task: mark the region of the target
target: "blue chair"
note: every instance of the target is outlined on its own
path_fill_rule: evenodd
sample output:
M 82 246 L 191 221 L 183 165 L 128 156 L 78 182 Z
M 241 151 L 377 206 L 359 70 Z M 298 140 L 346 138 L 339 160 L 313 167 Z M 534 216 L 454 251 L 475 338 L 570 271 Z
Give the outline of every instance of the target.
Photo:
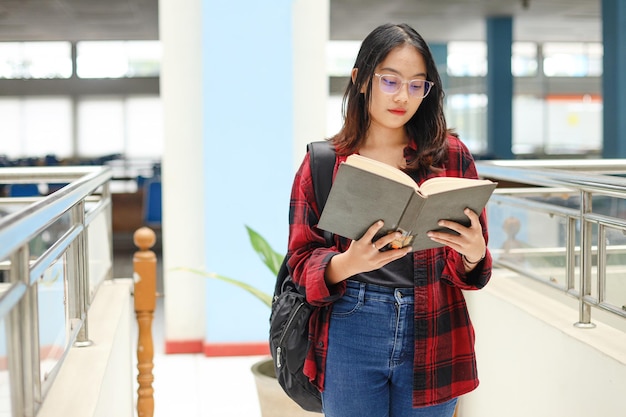
M 143 203 L 143 221 L 145 225 L 152 226 L 160 226 L 162 222 L 162 186 L 160 178 L 154 178 L 146 181 L 143 188 L 144 192 Z
M 27 197 L 38 196 L 40 195 L 38 185 L 36 184 L 9 184 L 8 197 Z
M 49 183 L 48 186 L 48 194 L 52 194 L 52 193 L 57 191 L 64 187 L 65 186 L 69 184 L 67 183 Z
M 137 189 L 144 189 L 145 187 L 146 182 L 149 178 L 142 175 L 137 175 L 136 179 Z
M 50 154 L 49 154 L 44 157 L 44 164 L 47 166 L 58 166 L 60 162 L 56 155 Z

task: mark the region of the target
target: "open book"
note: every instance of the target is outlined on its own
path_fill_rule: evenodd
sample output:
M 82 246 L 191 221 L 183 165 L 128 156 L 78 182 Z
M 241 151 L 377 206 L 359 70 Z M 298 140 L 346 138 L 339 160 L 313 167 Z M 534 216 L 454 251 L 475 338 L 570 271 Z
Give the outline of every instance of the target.
M 340 166 L 318 225 L 319 228 L 351 239 L 360 239 L 368 228 L 378 220 L 383 220 L 385 224 L 377 237 L 395 231 L 402 231 L 402 238 L 393 242 L 392 247 L 397 248 L 411 245 L 414 251 L 442 246 L 428 238 L 426 233 L 433 230 L 453 232 L 452 230 L 438 226 L 438 221 L 443 219 L 450 220 L 469 226 L 470 220 L 463 212 L 466 207 L 480 214 L 498 184 L 492 181 L 454 177 L 436 177 L 427 180 L 420 186 L 405 172 L 386 164 L 357 154 L 352 154 Z

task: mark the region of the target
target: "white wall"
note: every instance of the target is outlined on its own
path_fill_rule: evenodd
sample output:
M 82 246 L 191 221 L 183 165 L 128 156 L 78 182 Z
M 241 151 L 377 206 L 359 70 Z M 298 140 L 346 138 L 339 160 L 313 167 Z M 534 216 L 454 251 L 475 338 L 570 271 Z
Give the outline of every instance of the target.
M 582 329 L 572 326 L 578 319 L 577 301 L 550 288 L 500 270 L 495 270 L 492 280 L 483 290 L 466 294 L 477 337 L 478 372 L 481 383 L 475 391 L 461 398 L 459 417 L 558 417 L 625 416 L 626 412 L 623 398 L 626 391 L 626 320 L 612 318 L 621 328 L 610 327 L 598 320 L 606 315 L 594 310 L 591 319 L 598 326 L 594 329 Z

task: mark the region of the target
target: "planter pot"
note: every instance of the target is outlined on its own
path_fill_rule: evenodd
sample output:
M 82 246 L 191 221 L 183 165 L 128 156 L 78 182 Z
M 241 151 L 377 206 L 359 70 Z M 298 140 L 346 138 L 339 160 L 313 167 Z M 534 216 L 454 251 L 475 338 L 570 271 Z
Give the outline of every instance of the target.
M 323 414 L 306 411 L 301 408 L 285 394 L 282 388 L 278 383 L 275 375 L 272 358 L 268 358 L 260 361 L 254 364 L 251 369 L 255 379 L 262 417 L 321 417 Z

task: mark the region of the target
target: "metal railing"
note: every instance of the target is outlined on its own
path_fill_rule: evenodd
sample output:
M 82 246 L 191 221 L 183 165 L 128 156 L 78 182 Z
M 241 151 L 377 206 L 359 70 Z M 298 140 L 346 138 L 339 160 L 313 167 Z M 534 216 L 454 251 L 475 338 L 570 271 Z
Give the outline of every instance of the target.
M 8 372 L 8 386 L 0 384 L 0 391 L 7 390 L 0 397 L 0 411 L 13 417 L 35 416 L 45 397 L 70 346 L 90 346 L 87 318 L 89 307 L 101 282 L 112 276 L 111 196 L 109 188 L 111 169 L 104 167 L 35 167 L 31 168 L 0 168 L 0 184 L 33 183 L 43 185 L 53 184 L 62 187 L 49 195 L 0 198 L 0 323 L 6 331 L 0 335 L 0 353 L 7 365 L 3 372 Z
M 578 327 L 592 327 L 591 308 L 599 308 L 626 319 L 626 160 L 611 160 L 541 161 L 478 161 L 476 165 L 481 176 L 500 182 L 499 186 L 487 206 L 490 237 L 490 247 L 496 267 L 505 267 L 523 275 L 564 291 L 578 300 L 579 310 Z

